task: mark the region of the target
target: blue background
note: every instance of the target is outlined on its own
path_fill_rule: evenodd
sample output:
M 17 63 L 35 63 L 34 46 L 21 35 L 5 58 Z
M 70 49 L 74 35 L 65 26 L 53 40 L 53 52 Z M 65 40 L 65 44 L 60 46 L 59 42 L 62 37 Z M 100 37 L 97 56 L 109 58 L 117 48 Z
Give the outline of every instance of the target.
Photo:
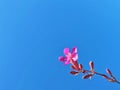
M 91 60 L 93 60 L 95 64 L 95 68 L 97 72 L 105 73 L 105 68 L 110 68 L 111 70 L 118 80 L 120 80 L 120 19 L 120 0 L 0 0 L 0 90 L 98 90 L 96 89 L 103 90 L 120 90 L 120 85 L 115 83 L 111 83 L 102 78 L 103 77 L 95 76 L 90 80 L 85 80 L 81 79 L 82 74 L 77 76 L 73 76 L 69 74 L 70 69 L 69 66 L 65 66 L 60 62 L 58 60 L 58 56 L 63 55 L 63 49 L 66 47 L 72 48 L 74 46 L 78 47 L 79 63 L 82 63 L 85 69 L 89 69 L 88 62 Z

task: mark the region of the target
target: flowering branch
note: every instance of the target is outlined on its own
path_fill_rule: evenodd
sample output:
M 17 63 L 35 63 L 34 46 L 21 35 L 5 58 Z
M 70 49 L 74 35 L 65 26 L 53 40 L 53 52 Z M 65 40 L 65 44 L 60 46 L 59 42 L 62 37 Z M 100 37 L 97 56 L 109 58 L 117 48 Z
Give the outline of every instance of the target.
M 91 78 L 90 79 L 95 75 L 95 74 L 101 76 L 106 79 L 106 80 L 110 82 L 114 82 L 120 84 L 120 81 L 117 80 L 110 70 L 111 69 L 106 69 L 106 72 L 108 75 L 103 74 L 99 73 L 94 70 L 94 62 L 92 61 L 89 62 L 90 70 L 83 69 L 83 65 L 82 64 L 78 64 L 77 60 L 78 60 L 77 48 L 75 46 L 72 50 L 72 52 L 70 52 L 69 48 L 65 48 L 64 51 L 65 56 L 60 56 L 59 59 L 61 62 L 64 62 L 64 64 L 69 64 L 70 62 L 72 71 L 70 71 L 70 74 L 75 75 L 79 75 L 77 74 L 83 73 L 84 74 L 82 78 L 85 79 Z

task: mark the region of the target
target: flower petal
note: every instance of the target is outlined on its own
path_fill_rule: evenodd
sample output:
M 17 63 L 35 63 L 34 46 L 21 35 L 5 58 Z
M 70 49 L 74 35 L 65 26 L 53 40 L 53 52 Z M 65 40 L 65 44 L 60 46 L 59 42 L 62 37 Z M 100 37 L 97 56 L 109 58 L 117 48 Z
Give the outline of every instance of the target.
M 66 59 L 66 57 L 62 56 L 61 55 L 58 59 L 61 61 L 65 61 Z
M 65 48 L 64 50 L 64 54 L 66 54 L 66 56 L 69 52 L 69 48 Z
M 76 61 L 77 61 L 78 57 L 78 54 L 73 54 L 72 57 L 73 60 Z
M 72 53 L 77 53 L 77 49 L 78 48 L 74 47 L 73 46 Z
M 64 62 L 66 63 L 64 64 L 69 64 L 70 62 L 70 60 L 68 60 Z

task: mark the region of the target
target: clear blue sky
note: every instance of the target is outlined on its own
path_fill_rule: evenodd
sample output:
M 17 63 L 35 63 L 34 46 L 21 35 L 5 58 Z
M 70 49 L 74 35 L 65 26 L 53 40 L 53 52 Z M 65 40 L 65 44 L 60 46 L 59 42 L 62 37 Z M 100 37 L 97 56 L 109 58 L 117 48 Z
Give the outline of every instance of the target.
M 82 74 L 75 77 L 69 74 L 70 69 L 69 66 L 65 66 L 60 62 L 58 60 L 58 56 L 63 55 L 63 50 L 65 46 L 71 48 L 74 46 L 78 46 L 79 62 L 83 64 L 84 68 L 89 69 L 88 64 L 89 61 L 92 60 L 94 61 L 96 71 L 104 73 L 106 68 L 110 68 L 119 81 L 120 79 L 120 19 L 120 0 L 1 0 L 0 3 L 0 90 L 99 90 L 120 90 L 120 85 L 115 83 L 110 83 L 101 77 L 96 76 L 91 80 L 85 80 L 81 79 Z

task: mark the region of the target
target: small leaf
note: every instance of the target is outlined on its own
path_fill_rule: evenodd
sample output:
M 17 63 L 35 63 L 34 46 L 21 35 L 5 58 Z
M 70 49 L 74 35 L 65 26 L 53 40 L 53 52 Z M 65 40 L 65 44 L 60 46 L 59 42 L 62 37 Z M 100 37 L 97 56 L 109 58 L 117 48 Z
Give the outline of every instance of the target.
M 75 75 L 79 74 L 79 72 L 73 71 L 71 71 L 70 74 Z
M 83 79 L 87 79 L 92 77 L 94 75 L 92 74 L 88 74 L 84 76 L 83 75 Z

